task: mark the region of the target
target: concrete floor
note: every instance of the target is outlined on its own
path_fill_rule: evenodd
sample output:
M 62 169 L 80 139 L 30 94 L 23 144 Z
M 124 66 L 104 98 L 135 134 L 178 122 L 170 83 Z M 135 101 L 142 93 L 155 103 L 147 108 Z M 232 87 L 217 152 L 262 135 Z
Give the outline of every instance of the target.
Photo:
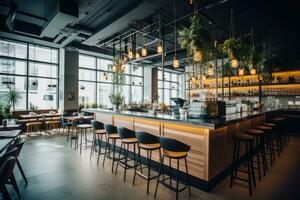
M 23 200 L 39 200 L 37 199 L 54 200 L 63 199 L 67 200 L 114 199 L 153 199 L 155 184 L 153 180 L 150 189 L 150 194 L 146 195 L 146 181 L 138 177 L 134 186 L 132 184 L 133 170 L 128 171 L 126 182 L 123 182 L 123 171 L 120 167 L 117 175 L 111 173 L 111 163 L 108 159 L 104 167 L 101 165 L 97 166 L 95 155 L 90 161 L 89 154 L 90 150 L 84 150 L 81 155 L 75 150 L 70 148 L 70 143 L 66 141 L 65 136 L 42 136 L 27 139 L 19 159 L 28 178 L 29 183 L 26 187 L 17 168 L 15 172 Z M 229 178 L 224 180 L 209 193 L 192 188 L 192 197 L 189 197 L 187 190 L 179 194 L 179 199 L 197 199 L 214 200 L 245 199 L 300 199 L 299 185 L 300 171 L 300 138 L 292 138 L 290 143 L 283 153 L 281 157 L 276 161 L 275 165 L 262 180 L 254 191 L 254 197 L 248 198 L 248 193 L 246 188 L 236 185 L 231 189 L 229 189 Z M 157 199 L 175 199 L 175 194 L 162 186 L 160 184 Z M 13 196 L 14 193 L 13 188 L 9 188 Z M 15 195 L 13 199 L 17 199 Z

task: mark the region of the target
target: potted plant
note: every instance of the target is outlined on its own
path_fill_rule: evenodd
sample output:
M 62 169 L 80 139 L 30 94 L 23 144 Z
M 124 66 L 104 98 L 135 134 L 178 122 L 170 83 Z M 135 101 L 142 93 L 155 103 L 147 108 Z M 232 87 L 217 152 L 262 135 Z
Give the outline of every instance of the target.
M 118 92 L 119 93 L 111 94 L 109 95 L 109 99 L 114 106 L 115 106 L 114 109 L 117 110 L 118 110 L 120 105 L 121 105 L 125 98 L 124 99 L 124 95 L 123 97 L 122 94 Z
M 11 117 L 10 106 L 9 104 L 0 104 L 0 124 L 2 124 L 2 120 L 5 119 L 9 118 Z
M 9 88 L 9 90 L 7 94 L 6 93 L 6 98 L 10 106 L 11 105 L 13 109 L 14 111 L 15 109 L 15 107 L 22 98 L 22 94 L 20 90 L 13 88 Z

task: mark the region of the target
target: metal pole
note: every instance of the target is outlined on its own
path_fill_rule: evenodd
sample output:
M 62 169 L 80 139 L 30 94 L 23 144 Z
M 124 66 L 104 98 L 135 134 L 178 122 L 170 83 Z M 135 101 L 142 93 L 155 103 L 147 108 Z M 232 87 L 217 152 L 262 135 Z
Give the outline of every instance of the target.
M 162 95 L 161 100 L 162 98 L 162 103 L 164 103 L 164 67 L 165 63 L 164 52 L 164 33 L 162 36 L 162 40 L 163 52 L 161 56 L 162 62 Z

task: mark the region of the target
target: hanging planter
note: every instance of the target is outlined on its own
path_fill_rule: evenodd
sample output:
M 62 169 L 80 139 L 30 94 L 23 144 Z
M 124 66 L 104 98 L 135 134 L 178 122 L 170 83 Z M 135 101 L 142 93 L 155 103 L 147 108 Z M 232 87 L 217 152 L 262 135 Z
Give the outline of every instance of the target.
M 191 24 L 190 27 L 186 27 L 183 29 L 179 31 L 179 43 L 181 47 L 181 48 L 185 48 L 187 52 L 187 57 L 192 57 L 194 62 L 206 62 L 212 60 L 214 57 L 214 49 L 213 42 L 210 32 L 205 29 L 203 25 L 201 25 L 199 17 L 196 13 L 190 19 Z

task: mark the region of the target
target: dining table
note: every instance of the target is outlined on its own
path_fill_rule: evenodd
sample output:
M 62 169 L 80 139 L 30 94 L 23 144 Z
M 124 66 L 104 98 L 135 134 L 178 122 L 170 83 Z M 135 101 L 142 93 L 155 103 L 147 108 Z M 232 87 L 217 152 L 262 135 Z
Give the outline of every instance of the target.
M 15 130 L 20 129 L 21 125 L 22 124 L 10 124 L 6 126 L 1 125 L 0 127 L 0 131 L 5 130 Z
M 20 129 L 16 129 L 18 130 L 1 130 L 0 133 L 0 140 L 2 139 L 6 139 L 10 138 L 13 139 L 19 136 L 22 132 L 22 130 Z
M 43 113 L 39 114 L 28 114 L 20 115 L 20 118 L 25 119 L 35 119 L 37 120 L 41 118 L 48 118 L 61 117 L 62 114 L 58 113 Z

